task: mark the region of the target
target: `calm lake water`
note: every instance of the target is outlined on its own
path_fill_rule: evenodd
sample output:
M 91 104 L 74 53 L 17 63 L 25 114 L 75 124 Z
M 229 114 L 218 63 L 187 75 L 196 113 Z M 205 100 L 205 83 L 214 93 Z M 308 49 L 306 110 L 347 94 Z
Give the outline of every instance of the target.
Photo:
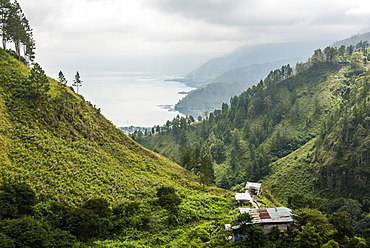
M 138 126 L 151 127 L 155 125 L 163 125 L 167 120 L 171 120 L 180 113 L 159 107 L 161 105 L 173 105 L 186 95 L 178 93 L 180 92 L 188 92 L 193 89 L 181 83 L 166 80 L 175 78 L 178 75 L 169 75 L 140 72 L 104 72 L 102 73 L 88 73 L 80 76 L 83 81 L 83 85 L 79 91 L 86 99 L 96 105 L 97 108 L 101 108 L 103 115 L 114 123 L 117 127 L 132 126 Z

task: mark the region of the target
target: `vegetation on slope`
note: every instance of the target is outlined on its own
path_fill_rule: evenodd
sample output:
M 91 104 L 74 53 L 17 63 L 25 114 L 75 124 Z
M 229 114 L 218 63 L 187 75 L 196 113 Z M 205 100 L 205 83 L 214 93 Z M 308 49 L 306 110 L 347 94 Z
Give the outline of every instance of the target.
M 275 231 L 265 236 L 260 226 L 246 227 L 247 238 L 240 244 L 224 238 L 232 234 L 222 228 L 225 223 L 239 224 L 242 219 L 237 214 L 231 195 L 224 191 L 205 187 L 206 181 L 201 185 L 194 175 L 158 154 L 145 149 L 126 136 L 102 116 L 99 111 L 68 87 L 45 76 L 41 67 L 36 64 L 30 69 L 13 59 L 4 51 L 0 49 L 1 121 L 1 143 L 7 149 L 1 149 L 1 168 L 2 184 L 0 190 L 0 241 L 8 247 L 30 246 L 49 247 L 91 246 L 97 247 L 231 247 L 240 245 L 268 247 L 302 247 L 322 245 L 332 238 L 334 244 L 366 243 L 366 239 L 350 238 L 352 229 L 347 228 L 352 220 L 357 229 L 364 227 L 367 231 L 367 220 L 357 214 L 348 219 L 335 217 L 335 212 L 345 212 L 349 206 L 355 206 L 356 214 L 361 206 L 356 202 L 347 200 L 351 205 L 340 203 L 329 205 L 331 211 L 323 212 L 319 209 L 300 209 L 301 197 L 296 195 L 289 198 L 289 204 L 298 208 L 299 222 L 305 228 L 290 232 Z M 222 110 L 211 113 L 205 122 L 188 125 L 195 121 L 190 118 L 176 118 L 165 127 L 175 136 L 177 142 L 186 145 L 189 141 L 186 131 L 193 132 L 199 137 L 208 135 L 207 125 L 211 127 L 223 114 L 236 120 L 243 120 L 237 115 L 230 110 L 241 110 L 247 102 L 249 115 L 254 116 L 257 121 L 261 121 L 260 112 L 267 107 L 260 103 L 260 99 L 253 99 L 256 95 L 265 98 L 263 85 L 276 85 L 282 89 L 281 98 L 275 97 L 282 102 L 284 94 L 289 94 L 286 88 L 292 87 L 297 81 L 293 80 L 277 83 L 272 78 L 286 78 L 289 74 L 283 74 L 283 69 L 274 73 L 257 87 L 246 92 L 243 98 L 233 97 L 230 108 L 224 104 Z M 236 157 L 248 146 L 238 128 L 247 128 L 236 121 L 237 127 L 227 136 L 233 144 L 231 152 L 232 160 L 223 151 L 222 143 L 208 143 L 213 157 L 204 152 L 204 148 L 186 149 L 189 156 L 186 162 L 195 170 L 203 171 L 197 165 L 208 165 L 212 158 L 225 164 L 230 159 L 232 165 L 241 166 L 243 157 Z M 350 68 L 332 63 L 319 64 L 315 70 L 305 71 L 314 78 L 317 73 L 324 75 L 324 79 L 317 78 L 316 83 L 328 82 L 333 72 L 349 70 L 345 75 L 353 75 Z M 284 100 L 280 108 L 284 109 L 293 102 Z M 212 136 L 205 141 L 210 142 L 217 138 L 214 130 Z M 264 144 L 257 141 L 259 136 L 255 132 L 254 144 Z M 319 105 L 327 106 L 325 97 Z M 266 162 L 259 157 L 262 166 Z M 276 151 L 274 156 L 279 157 L 280 153 Z M 281 120 L 279 116 L 270 115 Z M 284 128 L 290 127 L 285 123 Z
M 335 48 L 327 47 L 323 52 L 318 48 L 308 62 L 296 64 L 296 75 L 284 77 L 283 69 L 275 70 L 267 78 L 238 96 L 230 99 L 230 106 L 224 102 L 221 109 L 210 113 L 206 120 L 190 125 L 181 125 L 181 119 L 173 125 L 166 125 L 161 133 L 142 137 L 140 142 L 146 146 L 174 159 L 185 166 L 184 159 L 187 150 L 195 151 L 199 149 L 202 156 L 209 154 L 212 158 L 214 171 L 216 176 L 216 185 L 226 188 L 247 181 L 261 181 L 274 195 L 284 202 L 294 193 L 302 193 L 327 199 L 326 205 L 333 212 L 337 211 L 345 213 L 351 221 L 352 226 L 368 223 L 366 217 L 369 207 L 369 160 L 368 156 L 369 144 L 369 103 L 368 42 L 361 42 L 355 46 Z M 355 217 L 350 215 L 350 205 L 360 214 Z
M 110 239 L 112 244 L 121 240 L 123 245 L 130 245 L 139 247 L 163 245 L 170 242 L 178 232 L 188 233 L 201 222 L 206 226 L 211 224 L 232 210 L 232 198 L 223 191 L 215 188 L 204 188 L 195 175 L 157 153 L 149 151 L 128 137 L 100 114 L 100 110 L 84 100 L 82 96 L 74 93 L 72 88 L 47 77 L 37 63 L 30 69 L 0 48 L 0 143 L 0 166 L 2 187 L 0 191 L 4 196 L 1 209 L 8 209 L 0 215 L 0 238 L 18 246 L 27 244 L 31 246 L 48 246 L 55 247 L 57 236 L 66 242 L 57 245 L 61 246 L 80 241 L 92 244 L 98 240 Z M 109 216 L 100 217 L 90 205 L 90 201 L 110 211 Z M 11 199 L 22 199 L 23 188 L 28 192 L 34 192 L 36 200 L 27 203 L 27 198 L 19 202 Z M 168 197 L 170 203 L 157 192 L 164 187 L 171 189 Z M 19 204 L 28 204 L 33 211 L 24 213 L 17 210 Z M 200 245 L 206 242 L 194 236 L 193 242 Z M 173 207 L 170 202 L 176 198 L 180 199 Z M 17 226 L 23 226 L 17 233 L 12 231 Z M 23 185 L 21 191 L 17 190 L 18 185 Z M 132 213 L 128 212 L 132 207 L 136 211 Z M 33 233 L 25 237 L 23 232 Z
M 224 103 L 221 110 L 214 110 L 205 121 L 189 125 L 184 121 L 173 122 L 168 131 L 143 138 L 139 141 L 150 149 L 154 149 L 182 164 L 183 157 L 187 149 L 200 149 L 202 154 L 210 154 L 213 160 L 217 186 L 227 187 L 251 180 L 256 181 L 260 180 L 270 173 L 272 169 L 270 163 L 289 154 L 316 136 L 322 121 L 330 110 L 331 106 L 327 99 L 331 99 L 330 94 L 322 98 L 320 88 L 328 84 L 331 75 L 341 70 L 345 65 L 329 62 L 315 63 L 307 70 L 294 76 L 288 76 L 286 66 L 273 72 L 256 86 L 250 88 L 239 96 L 231 98 L 230 105 Z

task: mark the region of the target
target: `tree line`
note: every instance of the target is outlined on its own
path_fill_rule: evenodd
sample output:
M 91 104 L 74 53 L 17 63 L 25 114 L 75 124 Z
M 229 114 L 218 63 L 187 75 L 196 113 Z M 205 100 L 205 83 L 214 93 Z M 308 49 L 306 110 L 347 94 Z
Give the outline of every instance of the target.
M 5 51 L 7 47 L 7 43 L 12 42 L 15 46 L 15 51 L 17 55 L 19 60 L 21 60 L 21 48 L 23 45 L 23 54 L 26 61 L 24 62 L 33 61 L 35 58 L 35 42 L 33 38 L 33 33 L 28 20 L 22 10 L 21 7 L 17 1 L 11 2 L 8 0 L 0 0 L 0 35 L 2 39 L 2 44 Z
M 334 73 L 347 64 L 351 67 L 351 71 L 362 71 L 364 64 L 368 62 L 368 42 L 361 42 L 357 45 L 353 45 L 348 47 L 342 46 L 340 48 L 328 47 L 323 50 L 317 49 L 308 61 L 304 63 L 298 63 L 294 69 L 288 64 L 269 73 L 266 78 L 239 95 L 231 98 L 229 103 L 223 103 L 222 108 L 206 114 L 204 118 L 199 117 L 199 122 L 193 124 L 193 118 L 187 117 L 178 117 L 171 121 L 167 121 L 163 127 L 156 127 L 160 134 L 151 137 L 147 137 L 141 133 L 138 141 L 149 148 L 159 152 L 173 159 L 184 167 L 188 167 L 187 162 L 190 152 L 199 149 L 202 157 L 210 155 L 216 177 L 216 186 L 227 188 L 249 180 L 257 181 L 262 179 L 271 172 L 271 162 L 287 155 L 307 142 L 318 134 L 316 124 L 323 116 L 320 111 L 317 101 L 308 100 L 315 97 L 315 92 L 305 92 L 308 86 L 318 83 L 329 73 Z M 283 121 L 297 131 L 293 132 L 280 127 Z M 307 101 L 301 102 L 306 95 Z M 194 170 L 192 166 L 187 169 Z
M 62 202 L 54 201 L 44 201 L 38 197 L 35 191 L 26 183 L 19 181 L 14 181 L 4 180 L 0 186 L 0 247 L 71 247 L 78 244 L 82 247 L 87 247 L 78 242 L 88 243 L 98 239 L 108 239 L 125 233 L 149 231 L 150 228 L 149 219 L 142 209 L 146 209 L 153 207 L 148 205 L 144 207 L 140 201 L 130 201 L 128 200 L 121 204 L 113 206 L 104 198 L 99 197 L 87 199 L 79 206 L 73 206 Z M 157 208 L 161 208 L 169 214 L 165 221 L 167 226 L 178 226 L 177 219 L 180 214 L 178 208 L 182 200 L 177 194 L 175 188 L 162 186 L 158 188 L 154 199 L 148 204 L 153 205 Z

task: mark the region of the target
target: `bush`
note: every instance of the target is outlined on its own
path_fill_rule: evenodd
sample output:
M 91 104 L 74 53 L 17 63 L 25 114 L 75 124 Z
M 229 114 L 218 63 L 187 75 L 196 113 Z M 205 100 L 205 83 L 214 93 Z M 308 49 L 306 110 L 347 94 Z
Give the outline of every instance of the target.
M 81 207 L 91 210 L 101 218 L 106 218 L 110 217 L 112 213 L 109 202 L 105 199 L 101 198 L 94 198 L 89 200 Z
M 25 183 L 21 182 L 13 182 L 5 181 L 0 187 L 0 216 L 4 218 L 15 218 L 22 215 L 29 215 L 33 214 L 33 206 L 37 203 L 36 192 L 30 188 L 30 186 Z
M 166 187 L 162 186 L 164 187 L 159 188 L 157 192 L 158 202 L 158 204 L 170 212 L 175 215 L 177 215 L 178 210 L 178 206 L 181 202 L 181 198 L 177 195 L 174 188 L 172 187 Z
M 0 239 L 6 241 L 10 245 L 14 242 L 15 247 L 71 247 L 75 241 L 75 237 L 69 233 L 65 231 L 58 229 L 53 230 L 51 226 L 38 220 L 36 220 L 30 217 L 26 217 L 22 218 L 14 219 L 0 222 L 0 233 L 4 233 L 0 235 Z

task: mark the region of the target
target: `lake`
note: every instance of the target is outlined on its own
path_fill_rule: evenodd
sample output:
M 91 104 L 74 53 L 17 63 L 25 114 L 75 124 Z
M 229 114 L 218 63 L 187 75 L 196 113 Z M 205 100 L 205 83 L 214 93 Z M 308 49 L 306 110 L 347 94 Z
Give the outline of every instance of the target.
M 83 83 L 79 91 L 84 97 L 98 108 L 101 108 L 102 113 L 105 117 L 113 122 L 117 127 L 134 126 L 152 127 L 155 125 L 164 125 L 167 120 L 171 120 L 180 113 L 176 111 L 170 111 L 165 108 L 169 105 L 173 106 L 186 95 L 178 93 L 188 92 L 195 88 L 189 87 L 182 83 L 171 81 L 165 81 L 176 77 L 176 75 L 140 72 L 89 72 L 84 75 L 80 73 Z

